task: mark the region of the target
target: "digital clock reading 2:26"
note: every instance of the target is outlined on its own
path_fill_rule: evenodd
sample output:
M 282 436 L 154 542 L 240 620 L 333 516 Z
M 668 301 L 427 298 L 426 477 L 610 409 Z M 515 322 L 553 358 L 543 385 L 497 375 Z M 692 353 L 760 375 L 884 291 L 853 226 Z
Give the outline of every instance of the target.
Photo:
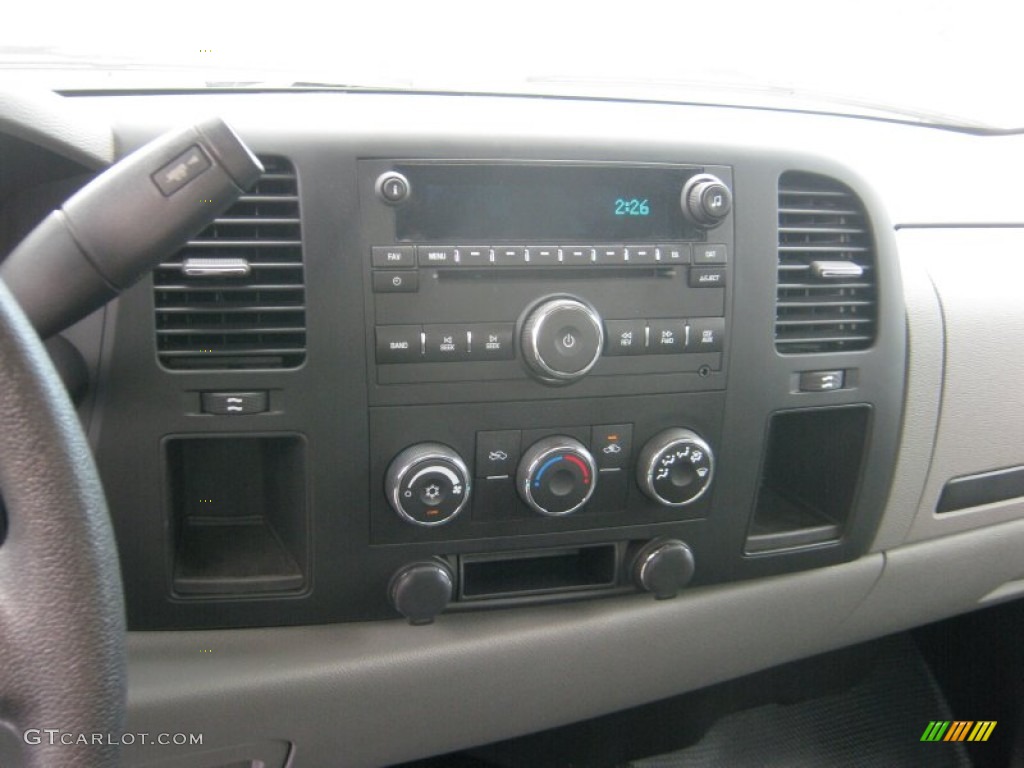
M 616 216 L 646 216 L 650 215 L 650 207 L 647 199 L 631 198 L 633 199 L 618 198 L 615 202 L 615 207 L 614 212 Z

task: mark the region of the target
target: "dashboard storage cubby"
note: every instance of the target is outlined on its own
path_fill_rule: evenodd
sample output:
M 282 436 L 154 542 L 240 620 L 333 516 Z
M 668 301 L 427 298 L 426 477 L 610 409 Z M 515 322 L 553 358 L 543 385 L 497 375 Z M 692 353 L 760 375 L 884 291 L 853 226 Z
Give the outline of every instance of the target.
M 301 590 L 306 583 L 308 539 L 304 441 L 298 436 L 248 436 L 244 437 L 172 437 L 165 442 L 173 547 L 173 590 L 178 596 L 233 595 Z
M 771 420 L 761 483 L 745 548 L 747 554 L 785 550 L 797 547 L 835 541 L 841 537 L 854 503 L 872 410 L 866 405 L 850 406 L 810 409 L 776 413 Z

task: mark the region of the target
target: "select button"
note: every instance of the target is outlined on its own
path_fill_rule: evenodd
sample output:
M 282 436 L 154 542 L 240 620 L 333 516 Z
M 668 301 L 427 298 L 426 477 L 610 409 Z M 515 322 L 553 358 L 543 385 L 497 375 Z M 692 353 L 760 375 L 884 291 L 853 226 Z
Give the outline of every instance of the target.
M 692 267 L 689 271 L 689 286 L 695 288 L 720 288 L 725 286 L 726 282 L 726 269 L 723 267 Z

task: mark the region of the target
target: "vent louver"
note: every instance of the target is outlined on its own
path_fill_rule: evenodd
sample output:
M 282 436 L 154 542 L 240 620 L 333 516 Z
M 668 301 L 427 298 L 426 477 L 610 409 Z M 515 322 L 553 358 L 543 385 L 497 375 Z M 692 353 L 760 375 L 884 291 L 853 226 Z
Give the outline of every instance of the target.
M 875 251 L 870 226 L 863 204 L 851 190 L 834 179 L 807 173 L 787 172 L 781 176 L 779 184 L 778 245 L 778 280 L 775 337 L 779 353 L 818 353 L 862 349 L 870 346 L 875 338 L 877 299 Z
M 292 163 L 280 156 L 259 157 L 266 170 L 253 190 L 241 198 L 172 258 L 160 265 L 154 273 L 157 349 L 161 364 L 170 369 L 241 369 L 298 367 L 305 361 L 306 347 L 304 267 L 297 180 Z

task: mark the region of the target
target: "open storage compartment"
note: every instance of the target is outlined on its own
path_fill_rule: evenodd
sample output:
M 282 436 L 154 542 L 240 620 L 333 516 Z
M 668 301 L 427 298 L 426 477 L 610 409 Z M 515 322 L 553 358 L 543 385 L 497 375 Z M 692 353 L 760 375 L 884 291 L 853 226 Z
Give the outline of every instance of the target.
M 839 540 L 849 518 L 856 496 L 872 410 L 867 404 L 781 412 L 774 415 L 771 420 L 760 487 L 745 547 L 746 554 L 775 551 Z
M 173 542 L 173 589 L 176 594 L 189 596 L 243 594 L 302 590 L 308 570 L 308 531 L 305 470 L 305 441 L 297 435 L 280 436 L 206 437 L 169 437 L 165 442 Z
M 482 555 L 465 555 L 460 558 L 460 599 L 467 600 L 523 596 L 611 588 L 615 586 L 617 577 L 617 548 L 613 543 L 580 547 Z

